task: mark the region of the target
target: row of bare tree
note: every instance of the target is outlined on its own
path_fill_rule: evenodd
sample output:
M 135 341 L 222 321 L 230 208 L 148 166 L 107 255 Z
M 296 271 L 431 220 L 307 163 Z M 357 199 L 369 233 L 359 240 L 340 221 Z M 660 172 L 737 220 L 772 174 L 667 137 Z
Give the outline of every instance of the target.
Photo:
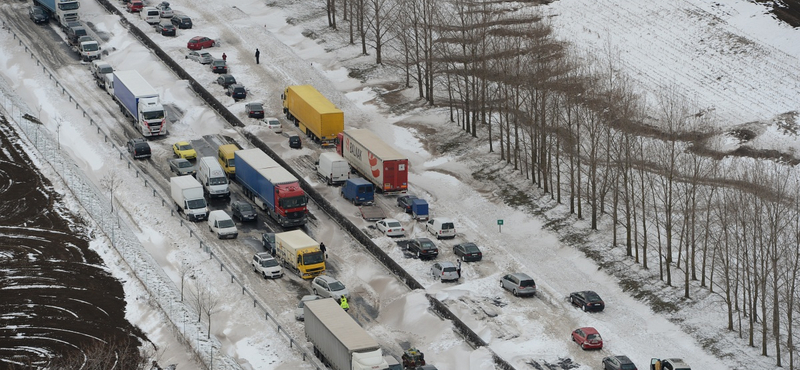
M 721 296 L 728 316 L 727 330 L 738 332 L 752 346 L 760 345 L 763 355 L 774 355 L 778 366 L 782 366 L 782 351 L 788 350 L 789 368 L 794 370 L 798 272 L 800 268 L 800 204 L 797 196 L 798 178 L 791 168 L 778 163 L 745 159 L 715 158 L 692 153 L 691 148 L 717 126 L 712 114 L 698 110 L 672 88 L 652 94 L 657 98 L 646 101 L 619 69 L 612 49 L 603 58 L 575 54 L 568 45 L 554 37 L 552 27 L 534 10 L 497 1 L 459 0 L 436 2 L 430 0 L 327 0 L 329 26 L 336 28 L 339 14 L 348 25 L 351 43 L 360 42 L 364 54 L 374 50 L 377 64 L 393 65 L 405 72 L 406 86 L 416 85 L 421 100 L 450 107 L 451 117 L 465 132 L 489 142 L 491 152 L 499 150 L 500 158 L 559 203 L 568 203 L 571 212 L 580 218 L 589 217 L 594 230 L 603 218 L 613 224 L 613 247 L 619 246 L 644 269 L 652 269 L 655 258 L 660 279 L 668 285 L 683 284 L 683 297 L 689 299 L 699 288 Z M 384 57 L 384 48 L 391 50 L 390 57 Z

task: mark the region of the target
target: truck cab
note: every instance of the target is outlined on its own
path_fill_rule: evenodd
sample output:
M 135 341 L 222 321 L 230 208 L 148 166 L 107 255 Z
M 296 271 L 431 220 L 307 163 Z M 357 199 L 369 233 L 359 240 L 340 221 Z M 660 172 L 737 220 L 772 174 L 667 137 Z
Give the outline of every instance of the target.
M 98 42 L 93 40 L 90 36 L 83 36 L 79 38 L 79 43 L 77 47 L 77 50 L 81 57 L 81 61 L 87 62 L 101 58 L 101 48 Z

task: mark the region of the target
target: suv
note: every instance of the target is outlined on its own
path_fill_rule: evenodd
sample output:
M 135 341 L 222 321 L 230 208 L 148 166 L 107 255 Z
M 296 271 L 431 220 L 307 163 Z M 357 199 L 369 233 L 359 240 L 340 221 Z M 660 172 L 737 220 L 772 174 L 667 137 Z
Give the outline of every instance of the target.
M 500 281 L 500 286 L 505 289 L 511 291 L 514 296 L 530 295 L 531 296 L 535 295 L 536 291 L 536 285 L 533 279 L 525 273 L 512 273 L 502 277 Z
M 254 255 L 251 264 L 253 268 L 254 272 L 258 273 L 266 279 L 269 278 L 279 278 L 283 276 L 283 272 L 282 268 L 276 259 L 266 252 L 259 252 Z
M 690 366 L 683 361 L 682 359 L 678 358 L 674 358 L 660 359 L 652 358 L 651 361 L 650 369 L 653 370 L 655 369 L 655 363 L 660 360 L 661 364 L 661 369 L 666 370 L 691 370 Z
M 232 217 L 239 220 L 241 222 L 248 221 L 252 221 L 256 220 L 257 216 L 256 210 L 253 205 L 245 201 L 235 201 L 231 203 L 231 209 Z
M 273 233 L 262 233 L 262 244 L 266 251 L 272 255 L 274 256 L 276 252 L 275 245 L 275 234 Z
M 416 239 L 410 240 L 406 246 L 407 250 L 414 255 L 419 259 L 426 258 L 432 259 L 438 257 L 438 249 L 434 243 L 430 239 L 426 238 L 418 238 Z
M 143 138 L 136 138 L 130 139 L 127 143 L 127 148 L 128 152 L 132 155 L 134 159 L 138 159 L 149 158 L 151 155 L 151 150 L 149 145 L 147 141 Z
M 226 95 L 230 96 L 236 101 L 247 98 L 247 92 L 244 86 L 240 84 L 232 84 L 227 87 Z
M 171 23 L 176 27 L 180 29 L 191 29 L 193 24 L 192 25 L 192 21 L 190 17 L 182 14 L 175 14 L 170 20 Z
M 47 12 L 44 11 L 44 9 L 38 6 L 31 6 L 29 9 L 29 16 L 32 21 L 37 24 L 40 23 L 45 23 L 49 20 Z

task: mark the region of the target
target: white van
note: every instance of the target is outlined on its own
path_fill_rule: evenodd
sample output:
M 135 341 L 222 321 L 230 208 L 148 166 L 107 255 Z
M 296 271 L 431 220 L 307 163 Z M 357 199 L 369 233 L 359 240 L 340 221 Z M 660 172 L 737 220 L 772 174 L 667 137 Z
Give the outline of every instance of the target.
M 219 239 L 228 238 L 235 239 L 238 235 L 238 231 L 232 218 L 223 210 L 217 210 L 209 212 L 208 219 L 209 230 L 217 235 Z
M 447 238 L 453 238 L 456 236 L 456 232 L 453 221 L 448 218 L 437 217 L 429 220 L 426 224 L 426 229 L 438 239 Z
M 147 23 L 152 24 L 160 23 L 161 14 L 158 8 L 152 7 L 142 7 L 140 14 L 141 16 Z
M 228 179 L 224 171 L 215 157 L 207 156 L 208 157 L 203 157 L 198 160 L 199 165 L 196 177 L 199 182 L 203 185 L 205 195 L 209 198 L 216 197 L 226 197 L 230 196 Z
M 348 162 L 342 157 L 336 153 L 328 152 L 320 154 L 319 159 L 316 164 L 318 175 L 327 181 L 327 185 L 340 184 L 347 180 L 350 169 Z

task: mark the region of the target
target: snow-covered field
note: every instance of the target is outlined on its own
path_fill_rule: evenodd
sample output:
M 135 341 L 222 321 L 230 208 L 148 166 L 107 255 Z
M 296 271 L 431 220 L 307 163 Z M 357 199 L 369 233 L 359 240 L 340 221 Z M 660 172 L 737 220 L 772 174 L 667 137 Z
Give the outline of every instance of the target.
M 569 219 L 561 207 L 554 208 L 544 217 L 533 216 L 527 209 L 506 206 L 493 183 L 474 179 L 473 172 L 498 165 L 485 147 L 463 135 L 464 148 L 444 155 L 430 151 L 429 141 L 462 135 L 438 110 L 413 111 L 401 116 L 391 115 L 366 83 L 348 77 L 347 67 L 370 62 L 358 55 L 360 47 L 346 45 L 346 36 L 326 30 L 323 7 L 309 7 L 307 2 L 214 1 L 174 0 L 172 8 L 192 16 L 196 27 L 171 40 L 151 33 L 167 52 L 238 115 L 247 101 L 261 100 L 277 116 L 280 91 L 288 84 L 312 84 L 345 111 L 349 126 L 369 128 L 409 157 L 412 164 L 411 191 L 430 200 L 434 214 L 456 219 L 459 238 L 481 244 L 485 258 L 481 263 L 464 265 L 464 279 L 458 284 L 442 284 L 427 277 L 429 263 L 405 259 L 391 239 L 380 237 L 375 241 L 426 285 L 427 292 L 406 290 L 323 214 L 314 236 L 329 245 L 338 277 L 380 313 L 364 326 L 393 354 L 409 344 L 420 348 L 440 370 L 493 368 L 487 350 L 469 348 L 451 329 L 451 325 L 428 312 L 424 292 L 443 300 L 480 334 L 492 350 L 522 370 L 530 360 L 554 364 L 568 357 L 581 369 L 597 368 L 604 355 L 626 354 L 643 370 L 652 357 L 682 357 L 696 369 L 771 368 L 775 360 L 762 357 L 734 333 L 725 333 L 722 307 L 715 296 L 701 297 L 676 318 L 654 313 L 647 302 L 637 301 L 593 261 L 544 226 L 548 218 Z M 703 109 L 715 113 L 720 130 L 756 120 L 768 128 L 772 118 L 797 108 L 799 34 L 769 16 L 764 8 L 742 1 L 715 2 L 695 0 L 665 2 L 563 1 L 544 6 L 558 32 L 580 49 L 618 59 L 621 67 L 646 91 L 675 87 Z M 0 73 L 15 95 L 41 118 L 88 177 L 97 181 L 113 170 L 129 179 L 115 198 L 131 217 L 139 239 L 175 281 L 180 262 L 194 263 L 199 275 L 227 302 L 211 328 L 227 354 L 248 369 L 286 369 L 302 367 L 300 357 L 263 321 L 250 303 L 227 285 L 227 276 L 186 241 L 178 220 L 155 200 L 140 196 L 141 183 L 67 99 L 52 89 L 47 78 L 11 38 L 0 38 Z M 185 81 L 179 81 L 94 1 L 84 0 L 80 14 L 105 38 L 106 60 L 119 70 L 138 69 L 182 116 L 166 140 L 152 141 L 154 157 L 163 162 L 173 141 L 213 134 L 242 138 L 192 94 Z M 248 87 L 250 98 L 236 104 L 222 94 L 206 67 L 184 59 L 186 39 L 197 34 L 221 39 L 221 47 L 209 50 L 216 55 L 226 52 L 232 73 Z M 95 88 L 84 66 L 73 64 L 53 67 L 61 79 L 71 82 L 96 119 L 101 118 L 122 138 L 126 124 L 108 97 Z M 308 287 L 296 279 L 266 283 L 247 275 L 250 286 L 270 294 L 269 305 L 290 332 L 303 341 L 302 324 L 295 323 L 290 311 Z M 517 299 L 496 287 L 500 275 L 518 270 L 534 276 L 542 293 L 531 299 Z M 594 289 L 605 299 L 607 308 L 602 314 L 586 314 L 570 307 L 563 298 L 572 291 Z M 580 326 L 596 326 L 607 343 L 603 351 L 584 352 L 568 340 L 569 332 Z M 129 318 L 167 346 L 177 346 L 149 316 L 131 291 Z M 291 152 L 283 139 L 251 125 L 245 129 L 255 133 L 289 161 L 315 155 L 310 148 Z M 711 354 L 697 338 L 714 338 L 730 350 Z M 400 219 L 415 236 L 425 233 L 395 207 L 389 216 Z M 524 192 L 536 193 L 523 178 L 514 179 L 512 170 L 498 170 Z M 244 265 L 256 246 L 242 242 L 235 245 Z M 440 243 L 441 259 L 453 259 L 449 241 Z M 334 193 L 310 175 L 305 179 L 335 199 Z M 168 353 L 165 363 L 189 361 L 178 353 Z M 342 213 L 353 214 L 355 209 L 336 198 Z M 602 244 L 608 236 L 601 234 L 589 237 L 591 244 Z M 256 47 L 261 49 L 261 64 L 256 65 L 253 54 Z M 793 138 L 782 137 L 780 145 L 795 146 Z M 649 275 L 631 263 L 631 274 Z M 128 16 L 138 27 L 148 27 L 135 16 Z M 584 230 L 588 227 L 577 220 L 571 229 Z M 22 13 L 22 4 L 4 4 Z M 774 136 L 760 145 L 774 145 L 778 133 Z M 417 128 L 392 123 L 413 121 Z M 497 219 L 505 220 L 501 233 L 496 226 Z M 314 31 L 315 39 L 303 36 L 304 31 Z M 384 79 L 397 74 L 386 68 Z M 403 93 L 411 101 L 415 89 Z M 220 247 L 233 245 L 209 240 Z M 679 294 L 665 288 L 663 294 Z

